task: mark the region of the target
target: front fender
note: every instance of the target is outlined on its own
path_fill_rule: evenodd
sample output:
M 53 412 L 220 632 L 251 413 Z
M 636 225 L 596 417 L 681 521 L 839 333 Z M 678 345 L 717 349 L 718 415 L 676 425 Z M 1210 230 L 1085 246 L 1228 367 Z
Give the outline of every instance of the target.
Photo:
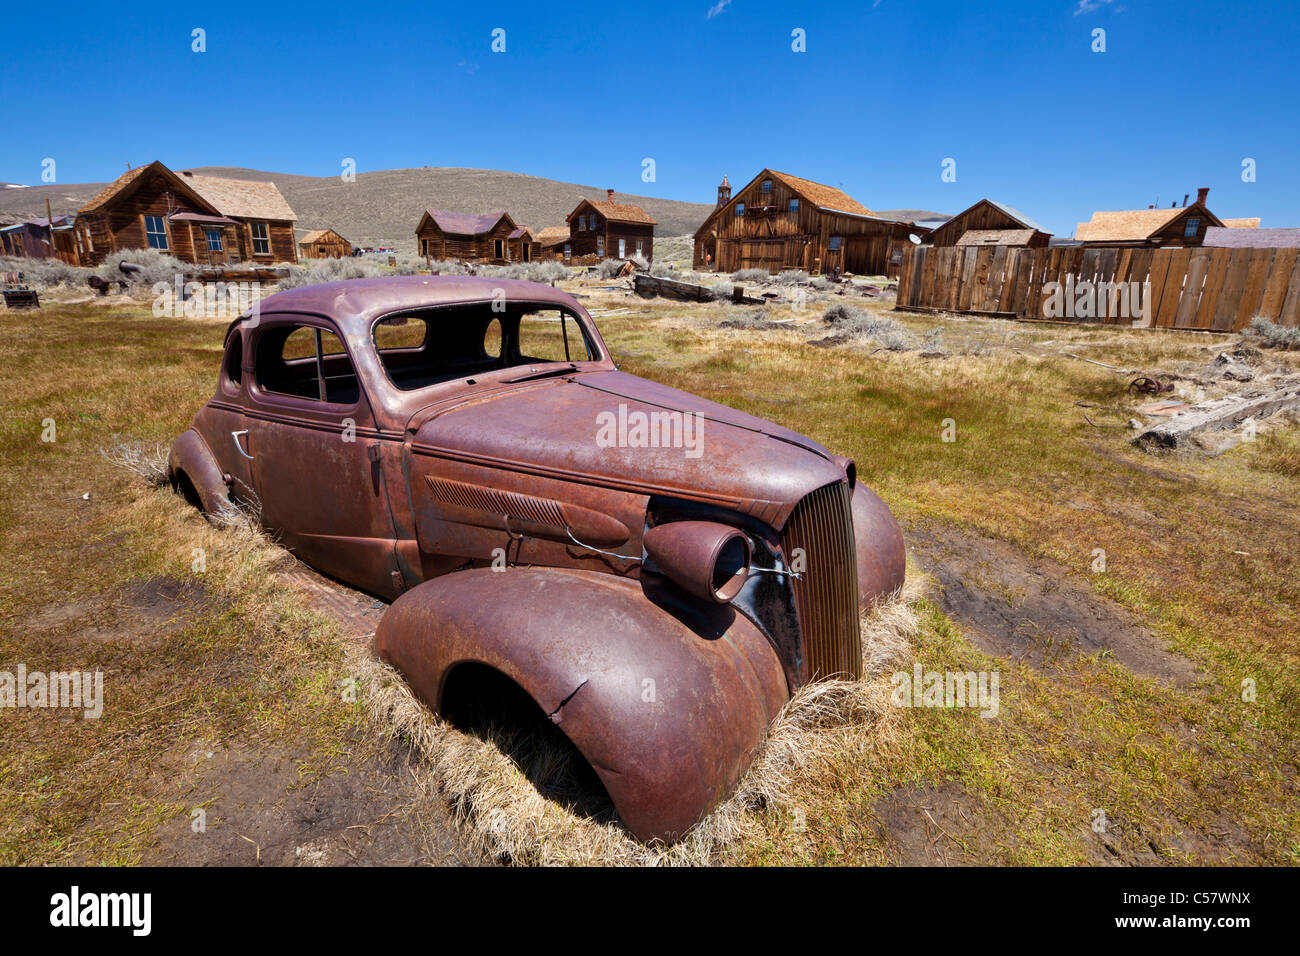
M 769 725 L 789 695 L 777 653 L 757 628 L 731 607 L 697 603 L 656 584 L 587 571 L 515 568 L 499 571 L 483 568 L 453 573 L 423 583 L 399 598 L 382 617 L 375 636 L 379 654 L 401 671 L 417 694 L 437 712 L 448 675 L 457 664 L 474 661 L 498 669 L 526 691 L 561 729 L 596 771 L 627 828 L 639 839 L 675 840 L 729 794 L 765 739 Z
M 883 501 L 870 488 L 858 483 L 852 492 L 851 506 L 855 537 L 860 610 L 868 610 L 879 600 L 897 591 L 905 581 L 906 561 L 903 537 L 899 524 Z
M 215 457 L 202 437 L 196 430 L 191 428 L 182 433 L 174 442 L 169 453 L 168 471 L 173 480 L 182 472 L 188 477 L 200 499 L 204 513 L 208 515 L 217 514 L 229 499 L 228 488 Z

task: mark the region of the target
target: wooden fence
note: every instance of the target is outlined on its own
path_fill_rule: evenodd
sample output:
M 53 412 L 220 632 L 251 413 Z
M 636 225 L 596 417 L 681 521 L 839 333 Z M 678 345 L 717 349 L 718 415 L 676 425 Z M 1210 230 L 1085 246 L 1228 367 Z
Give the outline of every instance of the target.
M 1035 320 L 1143 324 L 1132 310 L 1116 309 L 1117 297 L 1101 283 L 1148 283 L 1140 302 L 1151 305 L 1146 317 L 1150 326 L 1231 332 L 1245 328 L 1256 315 L 1290 326 L 1300 325 L 1300 266 L 1296 248 L 1170 248 L 1064 247 L 1040 248 L 920 246 L 906 252 L 898 286 L 897 307 L 992 314 Z M 1073 308 L 1081 290 L 1101 291 L 1095 307 Z M 1052 282 L 1061 283 L 1062 296 L 1052 301 Z M 1063 314 L 1058 307 L 1063 301 L 1072 308 Z

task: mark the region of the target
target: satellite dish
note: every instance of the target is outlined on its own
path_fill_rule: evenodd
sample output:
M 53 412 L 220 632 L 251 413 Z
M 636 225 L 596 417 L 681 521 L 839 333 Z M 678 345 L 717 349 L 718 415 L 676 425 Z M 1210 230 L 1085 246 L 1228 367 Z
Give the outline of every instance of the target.
M 914 244 L 921 244 L 921 238 L 913 233 L 908 236 L 910 242 Z

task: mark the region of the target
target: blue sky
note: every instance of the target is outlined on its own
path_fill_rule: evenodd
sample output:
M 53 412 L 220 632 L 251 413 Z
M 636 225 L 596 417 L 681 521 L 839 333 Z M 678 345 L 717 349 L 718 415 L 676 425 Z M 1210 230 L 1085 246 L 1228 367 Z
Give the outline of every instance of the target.
M 533 3 L 384 4 L 88 4 L 18 3 L 7 9 L 0 80 L 9 132 L 0 143 L 0 180 L 39 184 L 42 159 L 52 156 L 61 182 L 102 181 L 156 157 L 171 166 L 232 165 L 311 175 L 337 175 L 346 156 L 365 170 L 431 165 L 503 169 L 674 199 L 711 202 L 723 171 L 739 185 L 767 166 L 838 186 L 872 209 L 917 208 L 953 213 L 985 195 L 1012 205 L 1063 237 L 1095 209 L 1139 208 L 1211 186 L 1210 207 L 1221 217 L 1263 216 L 1265 226 L 1300 226 L 1299 4 L 1126 0 L 882 0 L 830 5 L 757 2 Z M 191 52 L 193 28 L 206 30 L 207 53 Z M 945 158 L 956 160 L 956 182 L 940 181 Z M 1256 162 L 1256 182 L 1241 181 L 1245 157 Z M 505 29 L 505 53 L 490 51 L 496 28 Z M 1105 53 L 1093 52 L 1093 29 L 1105 29 Z M 807 52 L 792 51 L 794 29 L 805 31 Z M 655 160 L 656 181 L 641 180 L 645 157 Z

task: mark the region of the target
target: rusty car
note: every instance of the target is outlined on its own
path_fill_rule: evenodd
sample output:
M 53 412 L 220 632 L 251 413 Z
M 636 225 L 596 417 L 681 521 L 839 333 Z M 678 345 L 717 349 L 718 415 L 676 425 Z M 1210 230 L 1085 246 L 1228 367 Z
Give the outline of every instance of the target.
M 860 613 L 901 586 L 906 569 L 900 527 L 881 499 L 858 481 L 854 462 L 785 427 L 620 370 L 591 317 L 575 297 L 553 287 L 520 281 L 466 276 L 415 276 L 331 282 L 278 292 L 229 325 L 216 390 L 169 452 L 172 483 L 211 516 L 237 502 L 256 502 L 261 523 L 303 562 L 351 586 L 392 601 L 377 625 L 375 647 L 432 710 L 439 713 L 463 675 L 483 667 L 521 688 L 587 760 L 627 830 L 640 840 L 676 841 L 730 793 L 765 741 L 772 719 L 808 681 L 862 676 Z

